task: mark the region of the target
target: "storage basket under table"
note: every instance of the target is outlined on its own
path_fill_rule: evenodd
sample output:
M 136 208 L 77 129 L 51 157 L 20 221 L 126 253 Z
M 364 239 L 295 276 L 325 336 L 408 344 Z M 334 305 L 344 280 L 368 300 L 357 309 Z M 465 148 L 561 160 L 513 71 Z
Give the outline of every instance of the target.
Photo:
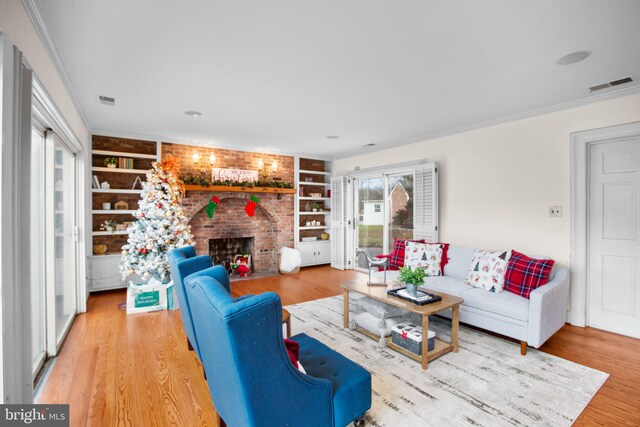
M 409 322 L 404 322 L 392 327 L 392 331 L 391 335 L 392 343 L 405 349 L 417 355 L 422 355 L 422 345 L 423 335 L 421 327 Z M 428 351 L 432 351 L 435 346 L 435 332 L 428 330 Z

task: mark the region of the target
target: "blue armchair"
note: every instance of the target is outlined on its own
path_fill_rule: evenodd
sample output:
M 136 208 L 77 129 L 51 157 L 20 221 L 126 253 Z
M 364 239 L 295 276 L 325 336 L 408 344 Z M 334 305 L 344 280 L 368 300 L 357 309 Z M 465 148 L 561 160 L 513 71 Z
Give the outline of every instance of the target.
M 219 281 L 203 272 L 185 279 L 186 292 L 191 305 L 194 326 L 213 402 L 223 420 L 230 426 L 344 426 L 353 421 L 361 422 L 371 405 L 371 374 L 365 369 L 316 340 L 304 334 L 299 334 L 291 338 L 300 344 L 300 361 L 308 374 L 299 372 L 290 361 L 283 343 L 281 302 L 279 296 L 272 292 L 235 300 Z
M 184 279 L 189 275 L 203 270 L 212 267 L 212 262 L 210 257 L 205 255 L 201 256 L 197 256 L 194 246 L 186 246 L 181 248 L 171 250 L 168 254 L 171 277 L 173 281 L 185 333 L 187 337 L 189 348 L 195 350 L 196 354 L 201 360 L 200 353 L 193 326 L 190 305 L 185 292 Z M 228 276 L 226 282 L 221 278 L 221 283 L 229 289 Z

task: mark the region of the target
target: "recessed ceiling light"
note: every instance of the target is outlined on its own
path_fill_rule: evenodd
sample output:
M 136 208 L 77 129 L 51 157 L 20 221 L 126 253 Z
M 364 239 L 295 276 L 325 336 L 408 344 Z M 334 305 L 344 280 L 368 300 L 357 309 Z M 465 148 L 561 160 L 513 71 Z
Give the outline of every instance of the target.
M 202 116 L 202 113 L 197 111 L 186 111 L 185 114 L 191 117 L 198 117 Z
M 339 139 L 339 136 L 331 135 L 327 136 L 326 135 L 326 139 Z
M 591 51 L 587 50 L 585 51 L 579 51 L 568 54 L 558 59 L 557 64 L 560 65 L 571 65 L 582 61 L 588 58 L 592 53 Z
M 370 143 L 363 145 L 363 147 L 372 147 L 376 145 L 375 143 Z

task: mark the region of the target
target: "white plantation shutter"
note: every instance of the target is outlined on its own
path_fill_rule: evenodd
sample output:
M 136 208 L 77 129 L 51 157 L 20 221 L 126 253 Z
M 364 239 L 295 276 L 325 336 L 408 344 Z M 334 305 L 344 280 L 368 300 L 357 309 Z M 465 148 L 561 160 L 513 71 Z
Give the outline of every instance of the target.
M 337 269 L 344 270 L 346 265 L 347 249 L 348 213 L 347 193 L 348 189 L 347 182 L 347 178 L 343 176 L 331 177 L 331 266 Z
M 417 168 L 415 172 L 414 189 L 414 239 L 424 239 L 429 242 L 437 242 L 439 238 L 438 235 L 438 182 L 437 163 L 428 163 Z

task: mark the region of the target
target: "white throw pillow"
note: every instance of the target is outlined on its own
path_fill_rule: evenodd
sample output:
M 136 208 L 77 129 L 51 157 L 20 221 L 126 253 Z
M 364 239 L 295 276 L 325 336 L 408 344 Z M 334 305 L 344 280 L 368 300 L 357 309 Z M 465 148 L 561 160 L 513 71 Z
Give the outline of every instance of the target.
M 469 272 L 466 279 L 466 283 L 474 287 L 481 288 L 485 290 L 497 293 L 504 290 L 505 275 L 509 260 L 511 256 L 511 251 L 498 251 L 476 250 L 472 260 Z
M 428 244 L 408 241 L 406 242 L 405 253 L 404 266 L 414 269 L 420 267 L 424 268 L 428 276 L 441 276 L 441 262 L 443 250 L 441 244 Z

